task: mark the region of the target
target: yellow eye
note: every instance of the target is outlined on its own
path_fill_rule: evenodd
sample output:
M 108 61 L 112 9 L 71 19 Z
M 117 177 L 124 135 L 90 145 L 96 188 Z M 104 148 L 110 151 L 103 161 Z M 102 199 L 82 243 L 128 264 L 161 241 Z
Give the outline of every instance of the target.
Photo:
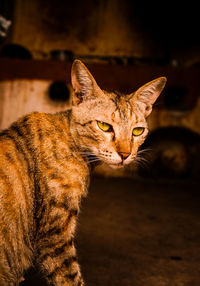
M 142 134 L 144 132 L 145 128 L 143 127 L 137 127 L 133 129 L 132 133 L 134 136 L 138 136 Z
M 97 121 L 97 124 L 100 129 L 105 132 L 111 132 L 113 129 L 111 125 L 101 121 Z

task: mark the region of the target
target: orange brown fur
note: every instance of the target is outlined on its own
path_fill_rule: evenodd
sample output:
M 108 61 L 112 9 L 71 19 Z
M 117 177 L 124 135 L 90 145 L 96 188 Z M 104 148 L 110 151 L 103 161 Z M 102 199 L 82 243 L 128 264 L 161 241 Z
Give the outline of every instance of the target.
M 145 114 L 145 103 L 143 98 L 139 98 L 137 92 L 127 97 L 105 92 L 98 87 L 93 77 L 80 61 L 75 61 L 72 70 L 72 84 L 75 91 L 72 110 L 55 114 L 46 114 L 35 112 L 22 118 L 0 133 L 0 265 L 0 285 L 18 285 L 25 270 L 29 268 L 35 259 L 44 275 L 49 285 L 69 285 L 80 286 L 84 285 L 76 255 L 74 244 L 74 238 L 76 222 L 80 207 L 81 198 L 86 195 L 89 182 L 91 156 L 94 162 L 98 157 L 112 166 L 120 160 L 119 151 L 131 153 L 128 163 L 134 159 L 138 148 L 144 140 L 147 131 L 142 138 L 136 140 L 130 139 L 129 129 L 142 120 L 146 127 Z M 116 135 L 112 138 L 100 131 L 95 124 L 96 120 L 101 120 L 117 126 Z M 151 84 L 151 91 L 161 92 L 165 82 L 164 77 Z M 146 93 L 146 86 L 143 87 Z

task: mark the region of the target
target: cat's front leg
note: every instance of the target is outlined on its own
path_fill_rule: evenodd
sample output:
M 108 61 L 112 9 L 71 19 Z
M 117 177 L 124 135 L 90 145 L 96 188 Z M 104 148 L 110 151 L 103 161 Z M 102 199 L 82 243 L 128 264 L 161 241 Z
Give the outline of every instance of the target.
M 37 261 L 49 284 L 50 285 L 83 286 L 84 284 L 77 259 L 76 250 L 74 244 L 74 234 L 78 212 L 79 212 L 78 205 L 75 203 L 69 203 L 69 199 L 66 194 L 55 198 L 50 198 L 47 205 L 45 205 L 39 210 L 40 221 L 40 225 L 38 229 L 37 242 Z

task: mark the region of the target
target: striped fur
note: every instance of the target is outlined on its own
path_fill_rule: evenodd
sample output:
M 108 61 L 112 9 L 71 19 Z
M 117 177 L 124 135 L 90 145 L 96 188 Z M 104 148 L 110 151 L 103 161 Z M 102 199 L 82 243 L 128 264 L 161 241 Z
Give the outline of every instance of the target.
M 148 130 L 146 123 L 147 110 L 153 103 L 152 95 L 160 93 L 166 80 L 161 78 L 150 83 L 150 89 L 148 84 L 144 86 L 145 96 L 141 90 L 131 95 L 126 96 L 111 92 L 106 92 L 101 90 L 85 66 L 78 59 L 72 66 L 72 83 L 74 90 L 73 106 L 71 110 L 55 114 L 46 114 L 35 112 L 22 118 L 0 133 L 0 286 L 18 285 L 26 269 L 30 267 L 34 260 L 40 268 L 50 285 L 59 285 L 80 286 L 84 285 L 80 270 L 74 245 L 74 237 L 77 217 L 80 209 L 81 198 L 86 195 L 89 182 L 90 165 L 94 162 L 103 161 L 114 167 L 121 167 L 131 162 L 135 158 L 139 145 L 143 142 Z M 107 122 L 113 126 L 112 134 L 105 133 L 97 127 L 96 120 Z M 145 127 L 145 133 L 139 138 L 132 138 L 132 129 L 139 124 Z M 119 154 L 121 151 L 130 153 L 129 158 L 123 161 Z M 151 100 L 144 101 L 146 94 Z

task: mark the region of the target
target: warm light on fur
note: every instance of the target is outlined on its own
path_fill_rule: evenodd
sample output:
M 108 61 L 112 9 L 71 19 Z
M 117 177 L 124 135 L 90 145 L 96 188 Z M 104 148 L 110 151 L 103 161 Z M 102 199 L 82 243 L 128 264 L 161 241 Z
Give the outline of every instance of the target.
M 81 198 L 86 196 L 89 182 L 90 164 L 102 161 L 115 168 L 121 167 L 132 162 L 136 156 L 138 148 L 144 140 L 148 132 L 146 117 L 150 112 L 152 105 L 164 87 L 166 79 L 161 77 L 145 85 L 131 95 L 122 95 L 112 92 L 108 92 L 101 90 L 87 68 L 77 59 L 72 65 L 72 84 L 74 92 L 72 109 L 65 112 L 61 112 L 56 114 L 32 113 L 13 123 L 10 128 L 0 133 L 0 285 L 8 286 L 19 284 L 26 269 L 30 267 L 34 259 L 50 285 L 79 286 L 84 285 L 79 266 L 74 245 L 74 235 Z M 111 129 L 107 133 L 98 126 L 99 121 L 111 125 Z M 132 131 L 138 127 L 144 128 L 144 132 L 134 137 Z

